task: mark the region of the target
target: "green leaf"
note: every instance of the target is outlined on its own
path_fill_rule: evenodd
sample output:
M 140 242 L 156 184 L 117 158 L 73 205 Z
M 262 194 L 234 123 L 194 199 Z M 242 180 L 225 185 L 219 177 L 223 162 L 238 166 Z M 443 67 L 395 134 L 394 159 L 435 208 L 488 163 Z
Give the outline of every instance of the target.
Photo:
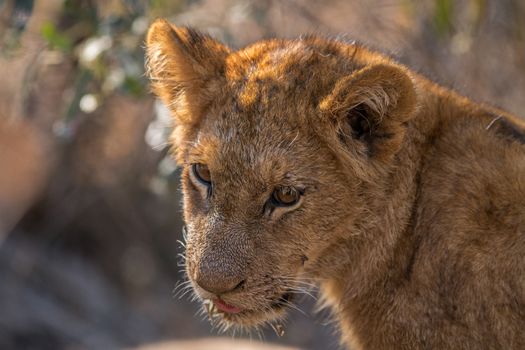
M 145 92 L 145 87 L 143 82 L 136 78 L 131 76 L 126 76 L 122 86 L 123 86 L 124 91 L 134 96 L 138 97 L 142 96 Z
M 452 0 L 435 0 L 435 8 L 434 21 L 436 29 L 439 35 L 443 36 L 449 34 L 452 29 L 453 2 Z
M 53 49 L 58 49 L 66 52 L 71 51 L 72 47 L 72 43 L 69 37 L 64 34 L 59 32 L 54 24 L 50 22 L 47 22 L 42 25 L 41 32 L 42 37 L 44 38 Z

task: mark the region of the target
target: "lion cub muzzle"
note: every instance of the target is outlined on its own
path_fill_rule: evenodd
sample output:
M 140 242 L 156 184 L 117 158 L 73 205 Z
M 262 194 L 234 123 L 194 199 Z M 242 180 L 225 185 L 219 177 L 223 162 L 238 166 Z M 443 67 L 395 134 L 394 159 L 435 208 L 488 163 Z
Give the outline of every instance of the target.
M 245 282 L 243 269 L 237 264 L 228 263 L 221 255 L 221 251 L 216 250 L 209 253 L 205 253 L 200 259 L 195 272 L 195 283 L 204 290 L 217 296 L 240 289 L 240 288 Z

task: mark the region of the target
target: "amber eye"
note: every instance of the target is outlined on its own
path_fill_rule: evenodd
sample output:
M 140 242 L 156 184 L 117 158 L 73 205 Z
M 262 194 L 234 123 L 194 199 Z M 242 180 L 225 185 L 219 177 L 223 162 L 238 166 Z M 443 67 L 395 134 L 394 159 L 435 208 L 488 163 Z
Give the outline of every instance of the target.
M 296 188 L 288 186 L 283 186 L 275 189 L 272 194 L 271 199 L 274 205 L 279 206 L 290 206 L 294 205 L 299 201 L 301 194 Z
M 211 184 L 211 174 L 209 170 L 207 165 L 199 163 L 196 163 L 192 165 L 192 170 L 194 174 L 197 179 L 198 180 L 205 185 L 208 186 Z

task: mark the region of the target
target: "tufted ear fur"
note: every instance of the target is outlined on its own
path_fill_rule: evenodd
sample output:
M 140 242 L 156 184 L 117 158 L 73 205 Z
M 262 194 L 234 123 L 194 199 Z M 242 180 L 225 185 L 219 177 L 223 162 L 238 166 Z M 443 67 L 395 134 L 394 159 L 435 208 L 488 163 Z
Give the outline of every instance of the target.
M 338 81 L 332 91 L 320 104 L 321 111 L 329 116 L 335 123 L 340 141 L 347 146 L 354 144 L 364 148 L 366 154 L 371 158 L 386 162 L 393 157 L 400 147 L 405 133 L 404 123 L 410 119 L 416 104 L 416 96 L 413 84 L 411 80 L 401 67 L 384 64 L 378 64 L 363 68 Z
M 215 40 L 190 28 L 175 27 L 164 20 L 158 19 L 150 26 L 147 36 L 146 45 L 147 70 L 154 93 L 170 108 L 176 120 L 176 124 L 196 124 L 206 107 L 221 88 L 225 61 L 230 51 L 227 47 Z

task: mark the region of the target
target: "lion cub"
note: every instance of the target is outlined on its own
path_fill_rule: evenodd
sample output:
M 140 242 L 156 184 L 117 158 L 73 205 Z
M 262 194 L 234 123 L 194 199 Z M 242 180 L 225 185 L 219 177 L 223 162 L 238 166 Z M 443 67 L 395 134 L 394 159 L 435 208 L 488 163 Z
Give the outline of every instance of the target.
M 147 38 L 148 69 L 154 92 L 171 108 L 176 124 L 173 139 L 176 159 L 183 169 L 184 217 L 187 225 L 186 272 L 197 295 L 203 300 L 223 327 L 256 327 L 280 319 L 306 284 L 318 284 L 322 298 L 338 320 L 343 342 L 354 349 L 525 349 L 525 129 L 522 121 L 504 112 L 474 103 L 431 82 L 386 57 L 361 46 L 311 36 L 295 40 L 265 40 L 236 51 L 192 29 L 175 27 L 160 19 L 151 26 Z

